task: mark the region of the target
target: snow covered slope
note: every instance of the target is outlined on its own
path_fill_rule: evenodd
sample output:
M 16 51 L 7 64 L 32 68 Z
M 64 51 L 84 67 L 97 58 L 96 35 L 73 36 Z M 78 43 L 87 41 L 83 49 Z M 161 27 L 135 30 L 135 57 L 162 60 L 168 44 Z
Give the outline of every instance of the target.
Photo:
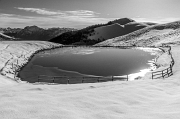
M 112 46 L 149 46 L 167 44 L 174 43 L 178 43 L 180 40 L 180 21 L 176 21 L 178 22 L 175 22 L 164 24 L 157 25 L 144 28 L 126 35 L 122 36 L 107 40 L 98 44 L 95 45 L 97 46 L 105 46 L 103 45 Z
M 59 43 L 67 45 L 71 44 L 80 45 L 93 45 L 95 44 L 111 38 L 113 38 L 127 34 L 131 33 L 132 32 L 146 27 L 149 26 L 156 25 L 153 23 L 139 23 L 134 21 L 134 20 L 127 18 L 121 18 L 123 19 L 119 19 L 112 21 L 111 21 L 106 24 L 101 24 L 93 25 L 83 29 L 76 31 L 72 32 L 68 32 L 64 33 L 61 35 L 50 40 L 52 42 Z
M 172 52 L 175 62 L 173 69 L 174 75 L 170 77 L 163 80 L 162 79 L 150 80 L 147 79 L 143 80 L 127 81 L 120 81 L 99 83 L 79 84 L 70 85 L 44 84 L 32 84 L 20 82 L 18 83 L 9 78 L 3 77 L 5 76 L 0 75 L 0 117 L 3 119 L 176 119 L 180 118 L 180 110 L 179 106 L 180 102 L 180 79 L 179 81 L 180 73 L 180 45 L 176 45 L 172 47 Z M 45 42 L 36 42 L 38 41 L 30 42 L 8 41 L 4 41 L 0 43 L 0 67 L 3 72 L 9 77 L 11 77 L 10 73 L 13 73 L 11 67 L 7 62 L 11 64 L 13 60 L 19 60 L 19 64 L 22 64 L 27 61 L 34 52 L 41 49 L 54 47 L 59 45 L 53 43 Z
M 16 38 L 11 37 L 0 32 L 0 40 L 14 40 Z
M 127 34 L 140 29 L 150 26 L 144 23 L 132 22 L 129 23 L 125 24 L 126 25 L 121 25 L 117 23 L 110 25 L 101 27 L 95 28 L 93 33 L 89 34 L 87 39 L 90 40 L 98 40 L 102 41 L 113 38 Z

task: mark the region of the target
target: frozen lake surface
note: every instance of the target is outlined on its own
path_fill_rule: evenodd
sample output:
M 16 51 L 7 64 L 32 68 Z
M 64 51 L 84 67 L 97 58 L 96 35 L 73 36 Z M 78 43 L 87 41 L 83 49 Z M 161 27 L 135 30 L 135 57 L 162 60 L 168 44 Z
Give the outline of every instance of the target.
M 30 76 L 45 75 L 52 75 L 56 76 L 67 75 L 71 72 L 71 76 L 74 76 L 78 74 L 86 75 L 101 76 L 119 76 L 131 74 L 140 72 L 140 70 L 146 69 L 150 68 L 150 66 L 147 62 L 155 58 L 156 56 L 142 50 L 134 49 L 128 49 L 112 48 L 108 48 L 80 47 L 64 47 L 66 48 L 62 48 L 41 52 L 37 54 L 36 54 L 26 67 L 25 66 L 21 72 L 20 71 L 20 76 L 23 78 L 27 78 L 27 80 Z M 37 69 L 40 68 L 39 70 Z M 60 71 L 59 73 L 57 72 Z

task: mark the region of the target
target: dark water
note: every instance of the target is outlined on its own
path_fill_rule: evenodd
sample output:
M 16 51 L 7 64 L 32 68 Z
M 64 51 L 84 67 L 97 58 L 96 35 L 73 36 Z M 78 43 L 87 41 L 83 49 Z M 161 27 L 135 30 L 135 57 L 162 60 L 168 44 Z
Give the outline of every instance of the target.
M 42 52 L 36 55 L 35 56 L 30 62 L 20 73 L 20 77 L 21 77 L 26 80 L 27 79 L 34 76 L 43 75 L 73 75 L 77 75 L 78 73 L 87 75 L 104 76 L 118 76 L 130 74 L 139 72 L 140 70 L 149 68 L 150 66 L 147 61 L 154 59 L 156 55 L 151 55 L 150 53 L 140 50 L 134 49 L 130 49 L 108 48 L 90 48 L 80 47 L 74 48 L 68 47 L 70 48 L 61 48 L 53 50 Z
M 49 53 L 38 55 L 35 58 L 32 63 L 35 65 L 39 65 L 45 67 L 57 67 L 64 70 L 71 71 L 75 71 L 84 74 L 100 76 L 109 76 L 116 75 L 114 76 L 122 75 L 139 72 L 141 69 L 145 69 L 149 67 L 148 62 L 148 60 L 151 60 L 155 57 L 150 54 L 141 50 L 129 49 L 125 49 L 105 48 L 66 48 L 62 50 L 60 49 L 55 53 Z

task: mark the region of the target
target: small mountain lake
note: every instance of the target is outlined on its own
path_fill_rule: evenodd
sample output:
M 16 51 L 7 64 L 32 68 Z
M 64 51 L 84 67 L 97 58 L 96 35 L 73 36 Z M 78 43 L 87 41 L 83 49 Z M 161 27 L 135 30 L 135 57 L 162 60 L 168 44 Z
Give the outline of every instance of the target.
M 52 49 L 54 50 L 43 51 L 35 55 L 27 65 L 19 72 L 19 76 L 22 80 L 27 81 L 31 83 L 37 82 L 38 76 L 42 75 L 53 76 L 72 76 L 70 77 L 77 76 L 102 76 L 106 77 L 111 76 L 120 76 L 127 75 L 135 73 L 139 73 L 141 71 L 146 69 L 150 69 L 150 66 L 149 61 L 152 61 L 157 56 L 153 54 L 152 53 L 137 49 L 123 49 L 110 47 L 106 48 L 102 47 L 62 47 L 64 48 Z M 55 82 L 59 83 L 66 83 L 65 79 L 60 79 Z M 72 79 L 74 83 L 81 83 L 80 79 Z M 45 77 L 43 82 L 53 82 L 49 80 L 48 79 L 47 81 Z M 92 82 L 94 81 L 89 81 Z

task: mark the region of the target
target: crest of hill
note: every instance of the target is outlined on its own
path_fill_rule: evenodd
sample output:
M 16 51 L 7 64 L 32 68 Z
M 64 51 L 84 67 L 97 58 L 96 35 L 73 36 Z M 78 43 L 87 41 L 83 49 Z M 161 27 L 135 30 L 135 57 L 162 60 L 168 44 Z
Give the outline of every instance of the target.
M 1 42 L 3 40 L 15 40 L 15 38 L 9 36 L 2 33 L 0 33 L 0 38 Z
M 94 46 L 149 46 L 160 45 L 170 43 L 175 43 L 179 42 L 180 34 L 180 21 L 175 21 L 177 22 L 173 22 L 165 24 L 160 24 L 152 26 L 149 26 L 145 28 L 135 31 L 126 35 L 110 39 L 100 43 L 99 43 Z
M 99 42 L 105 41 L 105 40 L 120 36 L 125 35 L 136 30 L 146 27 L 151 25 L 146 23 L 139 23 L 134 21 L 134 20 L 127 18 L 123 18 L 121 19 L 120 19 L 108 22 L 107 24 L 99 24 L 91 26 L 88 27 L 77 31 L 69 32 L 63 34 L 57 37 L 50 40 L 52 42 L 59 43 L 67 45 L 71 44 L 80 45 L 93 45 Z M 153 24 L 153 23 L 151 24 L 152 26 Z
M 136 21 L 129 18 L 120 18 L 122 19 L 118 19 L 111 22 L 113 23 L 117 23 L 121 25 L 123 25 L 133 22 L 134 22 Z
M 117 23 L 114 24 L 106 26 L 99 27 L 94 29 L 94 32 L 90 34 L 88 34 L 88 38 L 86 39 L 95 40 L 101 40 L 103 41 L 104 39 L 108 39 L 116 37 L 124 34 L 124 26 Z
M 124 25 L 120 25 L 119 23 L 113 23 L 115 24 L 99 27 L 94 29 L 94 32 L 91 34 L 89 34 L 87 39 L 93 40 L 102 41 L 113 38 L 127 34 L 140 29 L 144 28 L 149 26 L 149 25 L 142 23 L 135 22 L 131 22 Z

